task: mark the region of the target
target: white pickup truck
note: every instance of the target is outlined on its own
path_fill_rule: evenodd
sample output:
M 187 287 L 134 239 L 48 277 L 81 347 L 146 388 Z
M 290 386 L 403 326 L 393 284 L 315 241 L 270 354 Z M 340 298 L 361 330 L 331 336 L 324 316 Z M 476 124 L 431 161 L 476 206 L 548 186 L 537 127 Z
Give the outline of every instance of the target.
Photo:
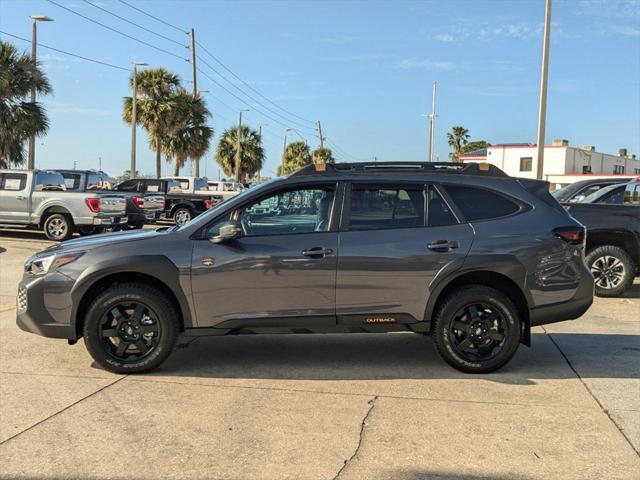
M 61 241 L 68 239 L 77 231 L 100 231 L 108 227 L 123 225 L 127 224 L 126 199 L 123 194 L 104 192 L 83 192 L 67 191 L 63 176 L 58 172 L 39 170 L 10 170 L 0 169 L 0 227 L 16 227 L 41 229 L 50 240 Z

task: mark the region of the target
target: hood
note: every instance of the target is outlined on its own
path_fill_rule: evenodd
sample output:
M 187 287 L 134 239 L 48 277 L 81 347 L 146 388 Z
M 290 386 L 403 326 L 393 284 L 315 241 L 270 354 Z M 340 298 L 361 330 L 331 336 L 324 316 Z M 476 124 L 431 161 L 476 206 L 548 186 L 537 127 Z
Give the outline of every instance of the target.
M 117 232 L 98 234 L 79 238 L 52 245 L 40 253 L 58 253 L 70 251 L 84 251 L 107 245 L 113 245 L 119 243 L 134 241 L 152 238 L 161 235 L 166 235 L 170 230 L 170 228 L 166 228 Z

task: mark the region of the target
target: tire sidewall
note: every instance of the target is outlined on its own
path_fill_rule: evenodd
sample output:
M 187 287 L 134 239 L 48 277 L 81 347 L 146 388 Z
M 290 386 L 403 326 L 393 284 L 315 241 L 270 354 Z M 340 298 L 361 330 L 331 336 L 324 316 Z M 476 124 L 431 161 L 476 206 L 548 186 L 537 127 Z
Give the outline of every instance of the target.
M 488 288 L 470 288 L 461 290 L 456 294 L 449 297 L 440 311 L 436 320 L 435 333 L 439 352 L 447 362 L 455 368 L 470 373 L 485 373 L 493 371 L 505 365 L 514 355 L 519 345 L 521 337 L 521 322 L 517 314 L 517 310 L 509 299 L 496 290 Z M 453 348 L 450 328 L 456 313 L 462 308 L 473 303 L 489 303 L 498 310 L 508 324 L 508 335 L 501 351 L 496 357 L 486 361 L 477 362 L 471 361 L 463 357 Z
M 178 207 L 174 212 L 173 216 L 174 220 L 174 222 L 178 225 L 182 225 L 193 219 L 193 214 L 191 210 L 189 208 L 185 207 Z M 181 224 L 178 223 L 177 220 L 178 213 L 182 211 L 186 212 L 189 216 L 189 220 L 188 221 Z
M 153 289 L 154 294 L 150 294 L 144 290 L 130 286 L 126 289 L 108 290 L 96 298 L 87 312 L 84 325 L 84 336 L 85 344 L 91 355 L 100 365 L 109 370 L 118 373 L 135 373 L 149 371 L 162 363 L 171 352 L 176 338 L 175 312 L 167 302 L 160 301 L 155 295 L 163 295 Z M 139 302 L 154 310 L 157 315 L 157 320 L 160 324 L 161 336 L 160 340 L 152 352 L 137 362 L 122 362 L 112 357 L 106 350 L 100 335 L 100 322 L 104 314 L 116 305 L 128 301 Z
M 73 234 L 74 227 L 69 215 L 57 213 L 53 213 L 47 217 L 43 224 L 43 228 L 45 235 L 49 240 L 58 241 L 64 241 L 71 237 Z M 61 237 L 56 237 L 49 234 L 48 227 L 51 221 L 56 220 L 54 219 L 59 219 L 65 222 L 67 229 L 65 234 Z

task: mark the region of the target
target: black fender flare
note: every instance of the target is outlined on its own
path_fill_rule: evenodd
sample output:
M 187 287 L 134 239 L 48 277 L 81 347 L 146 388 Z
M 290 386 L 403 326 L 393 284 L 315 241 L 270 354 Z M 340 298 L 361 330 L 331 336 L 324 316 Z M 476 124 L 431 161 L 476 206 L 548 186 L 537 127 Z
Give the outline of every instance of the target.
M 194 326 L 192 312 L 179 280 L 179 269 L 170 259 L 163 255 L 136 255 L 134 256 L 126 256 L 110 259 L 93 264 L 84 271 L 77 280 L 70 293 L 72 302 L 71 322 L 77 330 L 79 318 L 78 313 L 81 300 L 91 287 L 101 280 L 111 275 L 120 273 L 143 274 L 153 278 L 167 286 L 177 299 L 185 328 L 190 328 Z

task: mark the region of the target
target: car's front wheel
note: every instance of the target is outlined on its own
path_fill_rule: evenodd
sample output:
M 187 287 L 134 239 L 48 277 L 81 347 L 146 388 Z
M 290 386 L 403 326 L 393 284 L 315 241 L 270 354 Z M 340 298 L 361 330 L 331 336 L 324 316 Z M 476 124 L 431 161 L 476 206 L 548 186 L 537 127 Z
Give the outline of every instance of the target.
M 84 324 L 83 335 L 87 349 L 96 362 L 104 368 L 116 373 L 140 373 L 149 371 L 157 367 L 168 357 L 172 350 L 178 335 L 178 314 L 174 306 L 162 292 L 150 286 L 134 283 L 116 285 L 106 290 L 96 297 L 89 307 Z
M 458 370 L 469 373 L 486 373 L 494 371 L 505 365 L 515 354 L 520 343 L 522 327 L 517 308 L 505 294 L 491 287 L 480 285 L 467 285 L 458 288 L 448 294 L 440 304 L 435 314 L 432 333 L 437 350 L 442 358 L 449 364 Z
M 594 277 L 596 295 L 600 297 L 612 297 L 621 295 L 632 285 L 634 277 L 635 271 L 633 262 L 629 255 L 621 248 L 613 245 L 604 245 L 593 249 L 588 252 L 585 259 Z

